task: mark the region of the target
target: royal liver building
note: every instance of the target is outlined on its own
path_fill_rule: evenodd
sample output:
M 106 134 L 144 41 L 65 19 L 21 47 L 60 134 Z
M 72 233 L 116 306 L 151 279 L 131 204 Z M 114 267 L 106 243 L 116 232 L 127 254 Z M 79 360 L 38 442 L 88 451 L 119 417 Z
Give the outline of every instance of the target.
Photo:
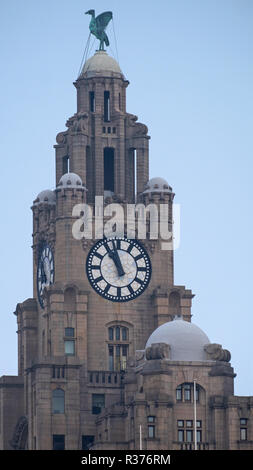
M 67 121 L 65 130 L 56 136 L 55 155 L 55 189 L 40 191 L 32 204 L 33 222 L 33 292 L 31 297 L 17 304 L 16 310 L 18 342 L 18 375 L 0 377 L 0 449 L 123 449 L 207 449 L 253 449 L 253 397 L 234 396 L 234 371 L 230 363 L 230 353 L 191 322 L 192 291 L 174 283 L 173 270 L 173 249 L 164 249 L 160 231 L 152 227 L 151 206 L 161 216 L 161 206 L 165 212 L 168 231 L 172 231 L 173 190 L 163 177 L 149 177 L 149 139 L 147 127 L 126 110 L 126 90 L 129 84 L 118 64 L 103 48 L 109 39 L 104 31 L 110 15 L 95 17 L 95 12 L 90 10 L 91 19 L 90 30 L 100 41 L 100 48 L 85 63 L 75 85 L 77 92 L 77 110 Z M 141 212 L 147 236 L 139 237 L 136 221 Z M 119 229 L 118 220 L 112 222 L 113 212 L 120 209 L 124 217 Z M 133 211 L 131 235 L 125 218 L 139 203 L 139 209 Z M 108 225 L 113 229 L 108 236 Z

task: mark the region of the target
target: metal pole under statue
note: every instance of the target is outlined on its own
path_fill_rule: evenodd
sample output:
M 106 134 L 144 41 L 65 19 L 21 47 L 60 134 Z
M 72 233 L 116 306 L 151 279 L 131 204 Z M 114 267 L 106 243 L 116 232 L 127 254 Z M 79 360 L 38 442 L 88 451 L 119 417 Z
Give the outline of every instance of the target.
M 197 450 L 197 430 L 196 413 L 196 382 L 194 379 L 194 450 Z

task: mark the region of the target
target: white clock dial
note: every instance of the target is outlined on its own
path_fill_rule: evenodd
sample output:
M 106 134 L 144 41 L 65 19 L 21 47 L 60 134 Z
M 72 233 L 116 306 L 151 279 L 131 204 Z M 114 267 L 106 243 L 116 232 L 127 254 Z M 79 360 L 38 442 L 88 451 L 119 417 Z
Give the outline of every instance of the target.
M 106 239 L 98 241 L 91 250 L 87 258 L 86 268 L 88 278 L 92 286 L 100 295 L 109 300 L 113 301 L 122 302 L 132 300 L 141 294 L 145 289 L 150 281 L 151 273 L 151 262 L 144 248 L 135 240 L 118 237 Z

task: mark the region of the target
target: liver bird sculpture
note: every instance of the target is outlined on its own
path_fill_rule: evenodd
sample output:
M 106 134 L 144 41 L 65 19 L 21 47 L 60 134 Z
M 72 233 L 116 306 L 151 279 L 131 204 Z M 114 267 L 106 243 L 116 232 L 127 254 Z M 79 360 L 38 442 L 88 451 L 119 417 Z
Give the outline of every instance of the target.
M 89 26 L 90 31 L 96 38 L 100 40 L 100 43 L 99 50 L 104 50 L 104 43 L 108 46 L 110 45 L 109 40 L 107 35 L 105 32 L 105 30 L 108 24 L 112 18 L 112 12 L 108 11 L 105 12 L 95 17 L 95 10 L 89 10 L 84 14 L 90 14 L 92 18 L 91 19 Z

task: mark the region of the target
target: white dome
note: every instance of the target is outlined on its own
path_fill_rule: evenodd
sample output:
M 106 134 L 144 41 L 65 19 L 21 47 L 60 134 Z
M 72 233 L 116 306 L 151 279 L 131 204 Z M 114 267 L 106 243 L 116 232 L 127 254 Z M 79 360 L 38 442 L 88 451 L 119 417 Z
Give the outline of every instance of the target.
M 81 76 L 85 75 L 87 78 L 102 74 L 104 76 L 115 76 L 115 73 L 122 78 L 122 72 L 117 61 L 106 53 L 106 51 L 98 51 L 89 59 L 85 63 L 81 73 Z
M 61 189 L 62 188 L 73 188 L 86 189 L 83 184 L 81 179 L 78 174 L 72 173 L 66 173 L 61 177 L 59 182 L 57 186 L 57 188 Z
M 41 192 L 40 192 L 34 202 L 35 205 L 37 205 L 41 203 L 46 203 L 51 205 L 56 203 L 56 197 L 54 191 L 50 190 L 45 190 Z
M 150 336 L 146 344 L 146 348 L 151 346 L 151 344 L 160 343 L 164 343 L 170 345 L 171 348 L 170 353 L 170 359 L 178 361 L 201 361 L 206 360 L 206 354 L 204 350 L 204 346 L 210 343 L 209 339 L 203 331 L 193 323 L 185 321 L 180 317 L 176 317 L 173 321 L 168 322 L 158 327 Z
M 172 192 L 172 188 L 171 187 L 165 179 L 160 177 L 155 177 L 151 179 L 150 179 L 146 185 L 143 193 L 159 192 L 170 193 Z

